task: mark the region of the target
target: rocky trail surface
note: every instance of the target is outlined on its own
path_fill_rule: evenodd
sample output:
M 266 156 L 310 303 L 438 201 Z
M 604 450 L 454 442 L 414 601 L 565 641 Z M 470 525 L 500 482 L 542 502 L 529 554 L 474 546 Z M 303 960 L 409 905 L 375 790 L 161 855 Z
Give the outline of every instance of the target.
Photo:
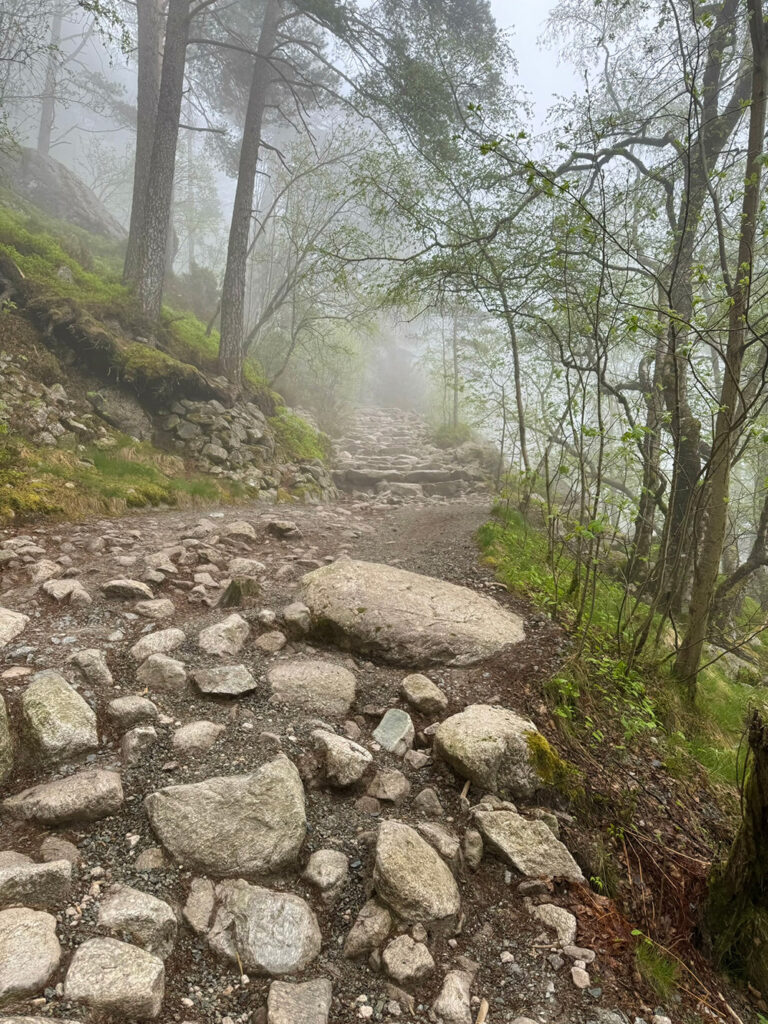
M 469 1024 L 479 1020 L 624 1024 L 642 1010 L 615 969 L 612 953 L 593 926 L 595 899 L 568 847 L 574 821 L 539 781 L 530 753 L 539 714 L 535 683 L 553 674 L 564 642 L 552 624 L 511 599 L 479 562 L 472 536 L 489 511 L 478 478 L 455 477 L 450 498 L 392 473 L 439 472 L 419 439 L 418 470 L 403 469 L 414 445 L 399 419 L 368 414 L 369 446 L 355 456 L 368 473 L 386 430 L 399 435 L 403 454 L 387 451 L 383 475 L 351 489 L 368 491 L 328 505 L 277 510 L 259 505 L 207 513 L 170 511 L 7 534 L 0 544 L 0 783 L 0 1019 L 318 1024 L 364 1020 Z

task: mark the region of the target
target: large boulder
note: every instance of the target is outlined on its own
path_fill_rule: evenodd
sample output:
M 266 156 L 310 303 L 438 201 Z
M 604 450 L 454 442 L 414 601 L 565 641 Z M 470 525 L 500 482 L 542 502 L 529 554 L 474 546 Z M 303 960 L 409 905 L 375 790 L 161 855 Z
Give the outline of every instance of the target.
M 343 558 L 304 576 L 301 585 L 301 596 L 311 613 L 314 632 L 334 640 L 337 644 L 396 663 L 413 666 L 436 664 L 469 664 L 479 661 L 524 638 L 522 620 L 489 598 L 482 596 L 467 588 L 386 565 Z
M 503 797 L 526 798 L 532 796 L 538 785 L 538 779 L 532 766 L 529 745 L 529 736 L 539 734 L 534 723 L 505 708 L 489 705 L 471 705 L 461 712 L 450 717 L 440 724 L 434 735 L 434 751 L 462 777 L 468 779 L 482 789 Z
M 301 898 L 290 893 L 277 892 L 239 880 L 221 882 L 216 888 L 216 913 L 207 938 L 212 949 L 232 962 L 241 964 L 244 968 L 261 974 L 280 975 L 296 973 L 304 969 L 318 956 L 321 946 L 321 935 L 317 920 L 309 905 Z
M 55 825 L 94 821 L 118 812 L 123 803 L 123 792 L 119 773 L 97 769 L 86 769 L 71 776 L 32 787 L 3 801 L 2 807 L 14 817 L 47 825 Z
M 490 849 L 528 878 L 561 877 L 574 882 L 584 882 L 583 874 L 568 850 L 555 836 L 547 824 L 540 820 L 530 821 L 510 810 L 481 809 L 474 812 L 475 822 L 486 843 Z
M 33 203 L 50 216 L 73 224 L 91 233 L 118 240 L 125 239 L 126 230 L 111 214 L 94 192 L 78 177 L 60 162 L 31 148 L 4 147 L 0 154 L 0 172 L 4 184 L 8 185 L 25 199 Z
M 80 755 L 98 748 L 98 736 L 95 712 L 61 674 L 52 670 L 37 673 L 23 694 L 21 700 L 21 709 L 25 732 L 38 755 L 45 761 L 56 762 Z
M 17 999 L 40 995 L 51 977 L 58 967 L 62 950 L 56 935 L 56 919 L 51 915 L 26 908 L 13 908 L 0 911 L 0 1004 L 12 999 Z
M 292 659 L 279 662 L 272 667 L 268 674 L 272 702 L 286 705 L 311 714 L 334 716 L 342 716 L 347 714 L 355 698 L 356 683 L 353 673 L 344 667 L 327 660 Z
M 283 754 L 249 774 L 211 778 L 198 783 L 171 786 L 151 794 L 144 801 L 154 831 L 176 861 L 195 871 L 215 877 L 245 877 L 271 874 L 294 863 L 304 840 L 306 829 L 304 791 L 297 768 Z
M 164 994 L 165 972 L 163 962 L 160 958 L 136 946 L 109 938 L 92 938 L 83 943 L 75 952 L 65 979 L 65 1000 L 85 1004 L 100 1014 L 112 1014 L 118 1019 L 144 1019 L 157 1017 L 160 1012 Z
M 436 851 L 411 827 L 400 822 L 388 820 L 381 823 L 377 840 L 373 879 L 377 895 L 400 917 L 409 922 L 455 921 L 460 911 L 460 895 L 454 876 Z

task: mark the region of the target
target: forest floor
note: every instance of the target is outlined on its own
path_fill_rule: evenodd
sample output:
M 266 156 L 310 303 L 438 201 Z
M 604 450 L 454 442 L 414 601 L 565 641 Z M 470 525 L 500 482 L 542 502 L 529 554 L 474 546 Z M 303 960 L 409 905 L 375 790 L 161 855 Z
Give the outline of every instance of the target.
M 489 1024 L 525 1016 L 546 1024 L 612 1024 L 660 1015 L 692 1020 L 755 1019 L 754 1004 L 724 985 L 692 943 L 708 863 L 727 840 L 733 825 L 701 771 L 681 778 L 668 771 L 661 741 L 650 733 L 631 744 L 607 743 L 598 754 L 577 738 L 565 739 L 548 700 L 548 684 L 569 654 L 570 638 L 543 611 L 504 588 L 479 552 L 475 535 L 489 516 L 488 496 L 474 494 L 450 500 L 408 500 L 395 505 L 380 497 L 352 497 L 321 506 L 144 512 L 113 520 L 60 523 L 0 533 L 0 550 L 28 551 L 0 568 L 0 604 L 31 617 L 23 635 L 5 647 L 0 682 L 13 726 L 20 730 L 20 698 L 32 670 L 64 669 L 71 651 L 103 650 L 114 679 L 110 686 L 79 685 L 98 718 L 102 740 L 88 765 L 108 768 L 120 763 L 120 734 L 106 710 L 113 698 L 139 692 L 128 648 L 153 628 L 124 601 L 104 598 L 99 587 L 115 577 L 142 578 L 153 556 L 182 547 L 174 571 L 152 585 L 155 598 L 170 597 L 174 612 L 158 626 L 180 628 L 188 638 L 173 654 L 190 672 L 207 663 L 191 638 L 223 615 L 215 607 L 228 558 L 243 557 L 263 562 L 258 599 L 240 610 L 254 630 L 239 657 L 261 681 L 275 658 L 331 656 L 357 676 L 357 695 L 351 715 L 364 745 L 386 708 L 401 705 L 402 670 L 374 659 L 352 656 L 295 635 L 276 656 L 258 649 L 259 611 L 289 606 L 305 573 L 345 554 L 433 576 L 491 595 L 524 619 L 526 639 L 477 667 L 429 669 L 427 673 L 449 699 L 443 718 L 476 703 L 500 704 L 530 718 L 572 765 L 567 787 L 559 777 L 550 797 L 562 837 L 592 885 L 547 884 L 533 899 L 567 907 L 578 919 L 577 945 L 595 951 L 586 987 L 576 987 L 569 959 L 530 914 L 531 896 L 502 862 L 487 855 L 476 872 L 459 867 L 465 925 L 455 938 L 430 934 L 430 950 L 440 969 L 406 994 L 398 993 L 373 963 L 344 960 L 341 944 L 369 892 L 376 821 L 389 817 L 417 825 L 425 818 L 414 798 L 428 786 L 436 790 L 443 808 L 441 825 L 461 836 L 471 819 L 460 797 L 463 781 L 431 755 L 418 767 L 380 749 L 375 766 L 402 772 L 408 785 L 395 804 L 323 789 L 317 778 L 310 735 L 317 722 L 270 703 L 266 686 L 237 699 L 207 697 L 191 691 L 148 693 L 159 708 L 158 741 L 138 762 L 121 770 L 127 800 L 119 815 L 59 832 L 77 846 L 81 864 L 69 907 L 58 907 L 59 936 L 65 950 L 103 932 L 96 921 L 101 889 L 93 880 L 120 881 L 164 899 L 179 912 L 188 894 L 191 873 L 166 859 L 159 868 L 138 868 L 135 857 L 157 846 L 140 798 L 164 786 L 256 769 L 278 746 L 298 764 L 308 795 L 309 851 L 332 847 L 346 853 L 352 869 L 337 902 L 324 904 L 298 875 L 282 879 L 280 885 L 312 901 L 323 935 L 322 953 L 300 979 L 327 976 L 334 981 L 333 1023 L 357 1021 L 370 1006 L 375 1020 L 428 1021 L 445 970 L 470 965 L 474 975 L 472 1020 L 483 997 L 490 1002 Z M 183 927 L 168 959 L 162 1021 L 264 1021 L 267 979 L 240 980 L 238 969 L 214 956 L 200 936 Z M 65 577 L 79 580 L 94 602 L 82 607 L 52 601 L 30 577 L 46 561 L 66 566 Z M 171 736 L 181 724 L 202 719 L 227 727 L 222 739 L 192 759 L 178 755 Z M 3 846 L 38 859 L 42 834 L 38 825 L 3 819 Z M 61 999 L 67 955 L 35 1010 L 79 1020 L 83 1011 Z M 24 750 L 5 793 L 47 780 L 51 772 Z M 417 747 L 429 755 L 429 718 L 412 711 Z M 251 525 L 254 536 L 219 540 L 233 522 Z M 285 518 L 296 525 L 288 536 L 275 536 L 274 522 Z M 30 1002 L 13 1004 L 15 1012 L 30 1012 Z

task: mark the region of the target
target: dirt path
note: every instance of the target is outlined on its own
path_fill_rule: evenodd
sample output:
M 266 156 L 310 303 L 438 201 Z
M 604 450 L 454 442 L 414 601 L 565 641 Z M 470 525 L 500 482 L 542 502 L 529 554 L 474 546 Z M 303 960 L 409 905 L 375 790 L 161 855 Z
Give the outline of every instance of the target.
M 321 848 L 344 852 L 350 869 L 337 899 L 325 902 L 295 870 L 267 883 L 305 898 L 316 913 L 322 936 L 321 955 L 297 980 L 327 977 L 333 982 L 332 1024 L 372 1020 L 435 1021 L 430 1007 L 448 970 L 466 970 L 472 977 L 472 1021 L 483 997 L 490 1002 L 489 1024 L 526 1017 L 551 1024 L 626 1024 L 619 1011 L 637 1008 L 623 970 L 583 914 L 589 890 L 550 882 L 518 887 L 521 876 L 491 855 L 470 872 L 459 851 L 459 840 L 471 823 L 459 778 L 430 752 L 432 719 L 410 708 L 416 733 L 413 761 L 387 753 L 372 742 L 372 733 L 387 708 L 405 706 L 400 692 L 404 669 L 340 652 L 294 634 L 275 655 L 259 646 L 281 627 L 280 610 L 294 601 L 301 576 L 345 554 L 435 576 L 495 597 L 525 618 L 526 639 L 508 652 L 470 668 L 436 667 L 428 673 L 448 699 L 443 718 L 475 703 L 497 703 L 547 724 L 539 689 L 562 658 L 564 643 L 560 630 L 501 589 L 478 556 L 473 536 L 488 514 L 488 501 L 477 495 L 451 500 L 343 500 L 328 506 L 152 512 L 107 521 L 50 525 L 0 537 L 0 605 L 30 617 L 24 632 L 5 646 L 0 681 L 14 734 L 25 736 L 20 702 L 33 671 L 61 670 L 97 714 L 100 743 L 95 751 L 51 769 L 22 741 L 4 795 L 89 766 L 120 771 L 126 800 L 119 813 L 91 823 L 52 829 L 4 817 L 2 847 L 40 860 L 42 843 L 52 836 L 73 842 L 80 862 L 69 899 L 59 910 L 57 930 L 64 953 L 44 992 L 46 1016 L 96 1021 L 62 997 L 70 950 L 104 931 L 97 913 L 112 883 L 122 883 L 166 901 L 179 915 L 189 895 L 192 873 L 163 854 L 148 820 L 142 799 L 163 787 L 255 771 L 282 750 L 298 766 L 307 796 L 307 837 L 300 862 Z M 413 929 L 428 944 L 436 969 L 404 992 L 387 979 L 376 950 L 368 960 L 350 961 L 341 954 L 346 935 L 370 893 L 377 823 L 391 817 L 421 829 L 429 821 L 439 829 L 461 888 L 463 918 L 459 934 Z M 189 674 L 212 663 L 195 642 L 199 630 L 223 619 L 217 603 L 234 559 L 256 560 L 260 594 L 239 610 L 251 624 L 251 637 L 233 660 L 246 664 L 259 683 L 253 691 L 236 699 L 206 696 L 189 686 L 142 691 L 156 705 L 155 738 L 137 759 L 127 761 L 124 740 L 109 707 L 114 698 L 141 693 L 132 645 L 161 628 L 182 629 L 186 638 L 171 654 Z M 375 751 L 375 768 L 396 782 L 396 799 L 374 798 L 362 790 L 340 792 L 323 784 L 311 735 L 318 720 L 271 702 L 265 676 L 273 662 L 293 657 L 328 658 L 354 672 L 357 690 L 349 720 L 334 727 Z M 165 967 L 164 1001 L 158 1020 L 224 1024 L 263 1024 L 270 981 L 254 974 L 243 981 L 236 966 L 213 954 L 204 937 L 183 924 Z M 577 942 L 591 944 L 598 959 L 584 990 L 572 977 L 573 960 L 530 911 L 535 903 L 555 903 L 574 912 L 580 921 Z M 118 576 L 148 581 L 154 598 L 171 601 L 171 616 L 157 624 L 137 613 L 135 602 L 103 596 L 100 586 Z M 203 720 L 221 728 L 211 748 L 185 756 L 173 738 L 181 726 Z M 80 676 L 69 659 L 82 648 L 103 651 L 113 679 L 109 684 Z M 76 579 L 92 600 L 88 605 L 57 601 L 44 591 L 46 572 L 56 584 Z M 423 791 L 432 790 L 440 805 L 434 817 L 424 811 Z M 567 843 L 572 819 L 559 813 L 559 826 Z M 28 1000 L 10 1004 L 17 1012 L 31 1012 Z

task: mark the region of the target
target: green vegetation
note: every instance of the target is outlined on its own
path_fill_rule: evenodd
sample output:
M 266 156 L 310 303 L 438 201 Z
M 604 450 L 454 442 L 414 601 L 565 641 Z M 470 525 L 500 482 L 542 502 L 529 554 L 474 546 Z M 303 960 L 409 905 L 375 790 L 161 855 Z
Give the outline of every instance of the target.
M 647 734 L 666 735 L 666 748 L 658 748 L 672 775 L 689 774 L 694 761 L 705 768 L 714 783 L 736 787 L 740 776 L 743 727 L 753 707 L 768 712 L 768 691 L 727 671 L 725 658 L 715 661 L 701 671 L 697 707 L 692 713 L 678 684 L 669 676 L 670 647 L 663 642 L 629 670 L 617 649 L 616 624 L 625 593 L 621 583 L 604 572 L 597 575 L 590 622 L 584 630 L 573 630 L 576 611 L 569 589 L 575 565 L 567 553 L 560 553 L 553 569 L 548 559 L 547 536 L 524 519 L 518 511 L 511 511 L 500 521 L 486 523 L 477 534 L 480 546 L 500 578 L 511 590 L 523 594 L 573 633 L 575 653 L 566 659 L 559 672 L 544 684 L 545 695 L 562 734 L 597 749 L 606 744 L 620 748 Z M 622 636 L 625 650 L 629 638 Z
M 114 446 L 107 449 L 92 444 L 77 453 L 60 449 L 40 448 L 14 437 L 0 437 L 0 520 L 22 521 L 44 514 L 74 519 L 91 514 L 115 514 L 152 505 L 185 506 L 210 504 L 220 501 L 237 501 L 243 497 L 243 491 L 238 485 L 187 472 L 181 459 L 157 451 L 151 445 L 118 435 Z
M 274 434 L 278 456 L 285 461 L 305 461 L 315 459 L 324 461 L 330 456 L 330 439 L 325 435 L 317 431 L 304 420 L 292 413 L 282 405 L 276 411 L 274 415 L 268 418 L 268 422 Z
M 435 429 L 432 434 L 432 441 L 438 447 L 444 449 L 448 449 L 457 447 L 473 439 L 473 432 L 472 428 L 469 424 L 460 422 L 456 426 L 449 424 L 444 424 Z
M 636 949 L 635 958 L 637 969 L 643 979 L 647 983 L 659 1000 L 666 1002 L 675 991 L 678 983 L 679 966 L 674 960 L 667 956 L 659 946 L 646 936 L 641 936 Z

